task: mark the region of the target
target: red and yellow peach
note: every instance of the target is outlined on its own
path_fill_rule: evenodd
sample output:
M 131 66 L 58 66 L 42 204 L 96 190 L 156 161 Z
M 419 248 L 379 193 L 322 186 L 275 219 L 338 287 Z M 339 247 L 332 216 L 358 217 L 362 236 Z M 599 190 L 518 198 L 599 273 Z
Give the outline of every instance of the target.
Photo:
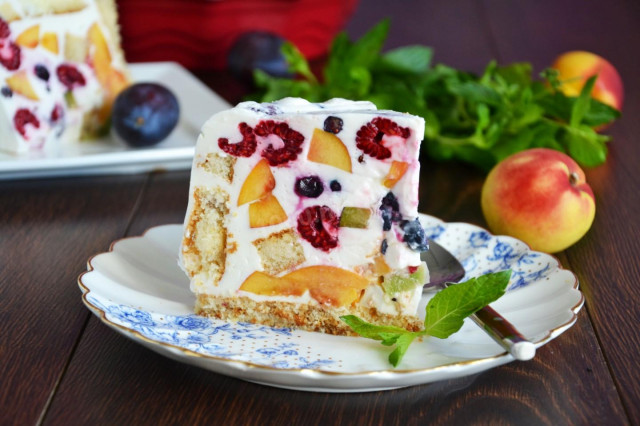
M 595 54 L 584 51 L 571 51 L 561 55 L 552 63 L 552 68 L 556 69 L 559 73 L 559 78 L 562 83 L 560 89 L 566 96 L 578 96 L 584 85 L 587 80 L 594 75 L 598 76 L 592 92 L 592 97 L 619 110 L 622 110 L 624 92 L 622 80 L 619 74 L 612 64 L 603 58 Z
M 544 148 L 537 148 L 523 151 L 506 158 L 493 168 L 487 177 L 482 189 L 481 200 L 482 210 L 491 232 L 513 236 L 525 242 L 534 250 L 552 253 L 558 252 L 572 245 L 585 235 L 593 223 L 595 212 L 595 201 L 592 189 L 586 182 L 584 173 L 573 159 L 561 152 Z

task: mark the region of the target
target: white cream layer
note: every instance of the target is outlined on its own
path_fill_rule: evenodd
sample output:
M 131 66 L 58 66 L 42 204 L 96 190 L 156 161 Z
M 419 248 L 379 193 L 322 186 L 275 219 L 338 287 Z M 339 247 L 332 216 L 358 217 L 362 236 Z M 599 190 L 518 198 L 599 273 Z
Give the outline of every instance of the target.
M 231 241 L 237 243 L 237 250 L 227 255 L 224 275 L 219 283 L 205 283 L 200 287 L 191 289 L 197 293 L 231 296 L 238 293 L 239 287 L 252 272 L 264 270 L 259 255 L 252 241 L 282 230 L 297 227 L 298 214 L 307 207 L 315 205 L 327 205 L 339 216 L 344 206 L 373 208 L 367 229 L 338 228 L 338 247 L 327 252 L 315 248 L 304 239 L 300 239 L 306 260 L 300 267 L 316 265 L 330 265 L 350 270 L 372 261 L 380 252 L 382 239 L 386 238 L 389 245 L 385 259 L 391 268 L 400 269 L 420 265 L 420 256 L 399 239 L 394 230 L 383 232 L 382 221 L 378 208 L 381 200 L 390 190 L 381 184 L 389 170 L 392 159 L 410 163 L 409 169 L 392 190 L 398 199 L 402 214 L 407 220 L 417 216 L 419 167 L 418 157 L 420 144 L 424 131 L 424 121 L 419 117 L 387 111 L 377 111 L 372 103 L 335 99 L 323 104 L 312 104 L 304 100 L 288 98 L 272 104 L 242 103 L 230 110 L 215 115 L 205 123 L 197 143 L 192 171 L 187 223 L 193 207 L 193 192 L 196 187 L 220 187 L 230 194 L 230 213 L 226 225 Z M 210 152 L 228 156 L 218 146 L 218 138 L 225 137 L 232 143 L 242 140 L 237 124 L 244 122 L 253 127 L 263 120 L 286 121 L 291 128 L 303 134 L 305 141 L 297 160 L 281 167 L 270 167 L 276 183 L 273 193 L 289 216 L 285 222 L 277 225 L 253 229 L 249 227 L 249 203 L 236 208 L 239 191 L 249 173 L 262 158 L 260 154 L 269 142 L 276 148 L 282 143 L 277 137 L 258 138 L 258 148 L 250 158 L 237 158 L 232 185 L 198 166 Z M 322 129 L 324 121 L 329 114 L 343 119 L 343 128 L 337 135 L 349 150 L 352 166 L 352 174 L 340 169 L 306 160 L 311 137 L 315 128 Z M 358 159 L 362 153 L 355 145 L 356 132 L 364 125 L 379 116 L 390 118 L 399 125 L 411 128 L 411 135 L 406 141 L 400 137 L 386 138 L 384 144 L 392 150 L 392 158 L 383 161 L 377 160 L 365 154 L 362 164 Z M 402 301 L 392 301 L 376 284 L 366 291 L 361 303 L 366 306 L 373 306 L 383 313 L 395 314 L 399 311 L 406 314 L 415 314 L 420 297 L 419 291 L 407 292 Z M 324 184 L 324 192 L 317 198 L 300 197 L 293 191 L 296 178 L 311 175 L 319 176 Z M 343 188 L 340 192 L 332 192 L 328 185 L 331 180 L 337 180 Z M 303 298 L 287 297 L 278 299 L 301 302 L 310 301 L 306 294 Z M 258 301 L 266 299 L 255 294 L 241 293 Z

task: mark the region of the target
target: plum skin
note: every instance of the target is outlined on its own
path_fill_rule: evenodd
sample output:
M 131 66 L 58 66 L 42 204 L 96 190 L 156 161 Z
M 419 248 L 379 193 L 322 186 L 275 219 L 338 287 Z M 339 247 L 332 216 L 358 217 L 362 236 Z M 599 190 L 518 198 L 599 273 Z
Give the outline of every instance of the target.
M 179 119 L 180 107 L 176 97 L 169 89 L 162 85 L 155 83 L 137 83 L 130 86 L 119 94 L 114 103 L 112 114 L 112 125 L 118 136 L 128 144 L 135 147 L 142 147 L 154 145 L 165 139 L 176 126 Z

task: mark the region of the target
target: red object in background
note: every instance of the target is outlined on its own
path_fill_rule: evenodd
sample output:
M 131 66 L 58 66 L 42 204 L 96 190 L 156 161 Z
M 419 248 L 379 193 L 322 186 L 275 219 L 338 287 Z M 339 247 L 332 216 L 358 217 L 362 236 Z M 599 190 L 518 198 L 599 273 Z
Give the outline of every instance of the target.
M 121 30 L 126 57 L 129 62 L 175 61 L 190 69 L 221 69 L 226 67 L 226 54 L 236 39 L 245 32 L 259 30 L 273 32 L 294 43 L 309 60 L 326 53 L 335 34 L 343 29 L 358 0 L 219 0 L 215 1 L 197 0 L 118 0 Z

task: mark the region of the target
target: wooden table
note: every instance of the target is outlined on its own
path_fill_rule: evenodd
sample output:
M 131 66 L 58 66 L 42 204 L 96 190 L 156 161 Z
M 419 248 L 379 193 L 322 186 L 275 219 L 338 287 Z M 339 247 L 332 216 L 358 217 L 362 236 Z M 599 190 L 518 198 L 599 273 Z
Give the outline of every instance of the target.
M 526 59 L 540 70 L 561 52 L 579 48 L 602 54 L 618 67 L 626 86 L 625 116 L 608 131 L 614 137 L 606 164 L 586 172 L 598 200 L 594 226 L 579 243 L 558 255 L 563 265 L 577 274 L 587 302 L 574 327 L 541 349 L 531 362 L 514 362 L 474 376 L 392 391 L 357 394 L 306 393 L 259 386 L 169 360 L 111 331 L 83 306 L 76 280 L 91 255 L 106 250 L 114 239 L 137 235 L 153 225 L 181 222 L 187 203 L 188 171 L 124 176 L 30 180 L 0 183 L 0 424 L 384 424 L 640 424 L 640 332 L 640 269 L 637 262 L 640 251 L 640 140 L 640 99 L 640 78 L 640 7 L 635 1 L 612 0 L 608 2 L 464 0 L 401 1 L 363 0 L 348 25 L 349 33 L 357 37 L 385 15 L 393 18 L 388 48 L 416 42 L 435 46 L 436 61 L 479 72 L 492 57 L 504 63 Z M 447 220 L 485 225 L 479 206 L 479 194 L 484 175 L 461 164 L 436 164 L 424 161 L 420 210 Z M 223 72 L 200 76 L 231 102 L 238 102 L 247 89 Z

